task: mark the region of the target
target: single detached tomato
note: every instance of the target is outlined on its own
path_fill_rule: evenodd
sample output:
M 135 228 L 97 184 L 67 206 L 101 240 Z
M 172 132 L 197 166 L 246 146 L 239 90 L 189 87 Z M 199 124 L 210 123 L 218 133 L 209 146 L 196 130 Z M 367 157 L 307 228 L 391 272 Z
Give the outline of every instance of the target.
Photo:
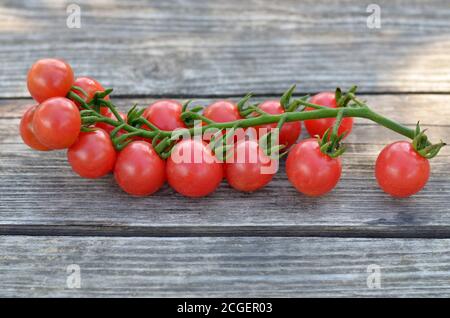
M 182 111 L 182 106 L 179 102 L 170 100 L 162 100 L 154 103 L 149 106 L 143 113 L 143 117 L 160 129 L 169 131 L 174 130 L 178 128 L 186 128 L 185 124 L 180 118 Z M 147 129 L 147 126 L 143 125 L 143 129 Z
M 221 122 L 219 123 L 234 121 L 238 120 L 242 118 L 239 112 L 237 105 L 230 101 L 224 100 L 220 100 L 211 104 L 204 109 L 203 115 L 207 118 L 216 122 Z
M 240 191 L 249 192 L 254 191 L 263 187 L 271 181 L 278 167 L 277 162 L 274 162 L 270 157 L 266 156 L 259 146 L 257 141 L 251 140 L 244 141 L 240 141 L 235 147 L 233 156 L 231 162 L 226 162 L 226 172 L 228 183 L 235 189 Z
M 98 128 L 90 132 L 81 132 L 78 137 L 76 142 L 69 148 L 67 154 L 68 160 L 73 170 L 82 177 L 89 178 L 99 178 L 111 172 L 114 167 L 116 159 L 116 152 L 109 135 L 101 129 Z
M 51 149 L 62 149 L 70 147 L 76 140 L 79 134 L 81 127 L 81 119 L 79 111 L 76 105 L 69 99 L 62 97 L 55 97 L 47 100 L 40 104 L 35 111 L 32 123 L 35 136 L 42 144 Z
M 339 180 L 341 175 L 341 163 L 339 158 L 332 158 L 320 151 L 320 147 L 316 138 L 310 138 L 302 141 L 296 145 L 290 150 L 286 163 L 286 171 L 289 180 L 298 191 L 309 196 L 320 196 L 330 191 L 335 187 Z
M 279 144 L 284 145 L 288 148 L 296 142 L 301 132 L 301 123 L 299 121 L 295 122 L 284 123 L 280 131 L 279 138 Z M 277 114 L 281 114 L 285 112 L 282 106 L 278 100 L 270 100 L 266 101 L 259 105 L 260 109 L 270 114 L 276 115 Z M 271 129 L 277 127 L 277 123 L 273 123 L 264 125 L 256 126 L 257 131 L 261 128 L 267 128 L 267 133 Z
M 119 154 L 117 158 L 114 170 L 114 175 L 117 183 L 124 191 L 132 195 L 141 196 L 149 195 L 160 189 L 163 185 L 166 179 L 165 168 L 165 161 L 159 157 L 151 145 L 151 144 L 144 141 L 134 141 L 125 147 Z
M 378 157 L 376 162 L 375 173 L 376 178 L 381 188 L 387 193 L 395 197 L 408 197 L 418 192 L 424 187 L 428 180 L 430 172 L 430 167 L 428 159 L 424 158 L 415 150 L 410 142 L 404 141 L 399 141 L 388 145 L 382 150 Z
M 34 63 L 28 73 L 27 82 L 28 89 L 31 95 L 36 101 L 40 103 L 52 97 L 65 97 L 71 88 L 74 82 L 74 75 L 71 67 L 67 62 L 57 59 L 41 59 Z
M 22 117 L 20 124 L 20 133 L 23 140 L 25 144 L 32 148 L 36 150 L 46 151 L 51 149 L 41 143 L 36 137 L 33 131 L 33 127 L 32 122 L 34 115 L 36 109 L 38 105 L 33 105 L 28 108 Z
M 320 118 L 322 119 L 307 120 L 303 121 L 308 132 L 311 137 L 319 136 L 322 137 L 327 129 L 332 129 L 333 126 L 336 120 L 335 118 Z M 313 104 L 333 108 L 337 108 L 337 103 L 335 97 L 335 93 L 329 92 L 323 92 L 313 96 L 310 101 Z M 338 136 L 345 132 L 346 136 L 350 134 L 353 124 L 353 118 L 347 117 L 342 119 L 341 123 L 338 129 Z M 314 108 L 307 107 L 306 110 L 314 110 Z
M 95 126 L 102 129 L 108 133 L 109 135 L 115 127 L 106 123 L 102 122 L 98 122 Z M 107 112 L 107 113 L 103 115 L 114 120 L 118 120 L 112 112 Z M 118 112 L 121 117 L 124 121 L 125 123 L 127 120 L 127 116 L 126 114 L 122 112 Z M 120 132 L 119 133 L 120 135 Z
M 167 162 L 166 172 L 169 185 L 176 191 L 181 194 L 188 197 L 203 197 L 213 192 L 219 185 L 223 177 L 223 164 L 219 162 L 214 155 L 206 145 L 206 144 L 200 141 L 191 139 L 185 139 L 176 144 Z
M 87 103 L 91 101 L 95 94 L 95 93 L 99 92 L 103 92 L 105 90 L 104 88 L 99 82 L 92 78 L 88 77 L 80 77 L 75 80 L 75 81 L 73 85 L 82 88 L 87 94 L 87 96 L 80 92 L 75 90 L 73 92 L 83 98 Z M 102 107 L 100 112 L 104 115 L 110 111 L 107 107 Z M 80 107 L 82 106 L 76 101 L 74 101 L 77 106 Z M 105 100 L 109 100 L 109 96 L 106 96 Z

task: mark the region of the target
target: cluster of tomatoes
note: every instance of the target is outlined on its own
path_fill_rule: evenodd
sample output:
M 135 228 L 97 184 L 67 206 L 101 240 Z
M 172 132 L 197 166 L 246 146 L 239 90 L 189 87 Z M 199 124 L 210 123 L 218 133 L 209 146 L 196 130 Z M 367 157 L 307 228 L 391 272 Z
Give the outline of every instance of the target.
M 44 59 L 36 62 L 29 71 L 27 81 L 28 89 L 36 104 L 29 107 L 20 122 L 20 131 L 23 141 L 33 149 L 44 151 L 67 148 L 67 158 L 73 170 L 84 178 L 99 178 L 113 171 L 117 185 L 129 194 L 142 196 L 154 193 L 166 182 L 180 194 L 190 197 L 201 197 L 212 193 L 224 179 L 236 190 L 250 192 L 262 188 L 271 181 L 275 172 L 268 173 L 263 168 L 272 164 L 274 159 L 268 156 L 254 139 L 239 140 L 235 145 L 235 153 L 245 153 L 244 160 L 220 161 L 204 141 L 193 139 L 183 139 L 174 146 L 172 152 L 188 154 L 201 153 L 200 160 L 180 162 L 170 157 L 166 160 L 162 159 L 153 147 L 152 142 L 137 136 L 120 151 L 116 151 L 110 135 L 114 127 L 100 121 L 86 131 L 82 129 L 81 106 L 77 101 L 67 97 L 69 92 L 75 93 L 88 103 L 96 93 L 104 91 L 102 85 L 92 78 L 86 77 L 75 78 L 71 66 L 62 60 L 54 59 Z M 286 165 L 287 178 L 299 192 L 312 196 L 324 195 L 335 187 L 341 176 L 341 161 L 321 151 L 320 138 L 335 124 L 336 118 L 323 118 L 303 121 L 311 137 L 296 143 L 301 131 L 301 122 L 288 122 L 283 125 L 279 133 L 279 142 L 289 150 Z M 429 161 L 418 154 L 410 142 L 400 141 L 387 146 L 380 154 L 376 163 L 376 177 L 383 190 L 397 197 L 409 196 L 420 190 L 427 182 L 429 175 Z M 141 115 L 159 129 L 169 131 L 187 127 L 181 116 L 183 109 L 179 101 L 161 100 L 151 104 Z M 206 107 L 202 114 L 205 118 L 218 123 L 243 119 L 236 104 L 222 99 Z M 324 92 L 311 97 L 311 103 L 327 107 L 337 108 L 335 93 Z M 283 114 L 285 110 L 278 100 L 269 100 L 257 106 L 267 114 Z M 348 135 L 352 129 L 353 118 L 343 118 L 337 133 Z M 103 107 L 99 110 L 104 117 L 116 118 L 109 108 Z M 274 123 L 254 128 L 274 128 L 278 125 Z M 256 160 L 248 160 L 252 153 L 257 153 Z M 127 114 L 119 113 L 123 120 L 127 122 Z

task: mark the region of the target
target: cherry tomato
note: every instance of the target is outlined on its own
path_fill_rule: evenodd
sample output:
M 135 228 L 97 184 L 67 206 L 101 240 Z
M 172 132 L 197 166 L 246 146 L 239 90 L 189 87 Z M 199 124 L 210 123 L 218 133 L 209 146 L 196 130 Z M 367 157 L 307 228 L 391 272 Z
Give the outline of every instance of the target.
M 76 105 L 69 99 L 62 97 L 55 97 L 47 100 L 40 104 L 35 111 L 32 123 L 35 135 L 41 143 L 51 149 L 62 149 L 70 147 L 76 140 L 79 134 L 81 126 L 81 119 L 79 111 Z
M 310 138 L 302 141 L 296 145 L 290 150 L 286 163 L 286 171 L 289 180 L 299 192 L 303 193 L 310 196 L 320 196 L 330 191 L 335 187 L 339 180 L 341 175 L 341 163 L 339 158 L 332 158 L 320 151 L 320 147 L 316 138 Z
M 279 144 L 284 145 L 288 148 L 296 142 L 301 132 L 301 123 L 297 121 L 298 122 L 293 122 L 285 123 L 282 127 L 279 136 Z M 259 105 L 260 109 L 270 114 L 281 114 L 285 112 L 282 106 L 278 100 L 270 100 L 266 101 Z M 277 123 L 268 124 L 264 125 L 256 126 L 257 132 L 261 128 L 267 128 L 267 133 L 271 129 L 277 127 Z
M 234 121 L 238 120 L 242 118 L 238 110 L 237 105 L 232 102 L 224 100 L 218 100 L 204 109 L 203 115 L 207 118 L 216 122 L 227 122 Z
M 67 62 L 57 59 L 41 59 L 34 63 L 28 73 L 27 82 L 28 89 L 31 95 L 36 101 L 40 103 L 52 97 L 65 97 L 69 91 L 74 82 L 74 75 L 71 67 Z
M 116 159 L 116 152 L 109 135 L 101 129 L 98 128 L 90 132 L 81 132 L 78 137 L 77 141 L 69 148 L 67 154 L 68 160 L 73 170 L 82 177 L 89 178 L 99 178 L 111 172 L 114 166 Z
M 109 135 L 115 127 L 106 123 L 102 122 L 98 122 L 95 126 L 102 129 L 108 133 Z M 107 113 L 103 115 L 114 120 L 118 120 L 112 112 L 107 112 Z M 125 123 L 127 120 L 127 116 L 125 113 L 119 112 L 118 112 L 121 117 L 124 121 Z M 123 130 L 119 131 L 119 133 L 123 132 Z
M 304 122 L 305 126 L 310 136 L 313 137 L 318 136 L 322 137 L 328 128 L 332 129 L 332 128 L 336 120 L 335 118 L 320 118 L 322 119 L 306 120 Z M 327 107 L 333 108 L 337 108 L 337 103 L 335 99 L 335 94 L 331 92 L 323 92 L 313 96 L 310 101 L 311 103 Z M 338 136 L 345 132 L 346 136 L 350 134 L 353 124 L 353 118 L 349 117 L 345 117 L 342 121 L 338 129 Z M 314 110 L 314 108 L 307 107 L 306 110 Z
M 32 148 L 36 150 L 46 151 L 51 149 L 41 143 L 36 137 L 33 131 L 33 127 L 32 122 L 34 115 L 36 109 L 38 105 L 33 105 L 28 108 L 24 114 L 21 120 L 20 125 L 20 133 L 23 140 L 25 144 Z
M 143 141 L 133 141 L 128 145 L 119 153 L 114 170 L 114 175 L 117 183 L 124 191 L 132 195 L 143 196 L 152 194 L 161 188 L 166 180 L 165 167 L 165 161 L 157 155 L 150 143 Z
M 186 128 L 185 124 L 180 118 L 182 111 L 182 106 L 179 102 L 170 100 L 162 100 L 154 103 L 147 108 L 143 113 L 143 117 L 160 129 L 169 131 L 174 130 L 177 128 Z M 143 125 L 144 130 L 148 128 L 147 126 Z
M 270 157 L 266 156 L 263 151 L 259 147 L 258 142 L 253 140 L 248 140 L 244 141 L 241 141 L 236 145 L 233 156 L 233 162 L 226 163 L 226 172 L 228 183 L 235 189 L 240 191 L 249 192 L 262 188 L 272 180 L 273 176 L 276 173 L 277 163 L 275 168 L 270 165 L 275 162 L 273 162 Z
M 219 162 L 212 152 L 208 148 L 206 144 L 200 141 L 191 139 L 184 139 L 175 145 L 171 155 L 167 161 L 166 173 L 169 185 L 176 191 L 181 194 L 188 197 L 203 197 L 213 192 L 219 185 L 223 177 L 223 164 Z
M 82 88 L 87 94 L 87 96 L 80 92 L 75 90 L 73 92 L 83 98 L 87 103 L 91 101 L 94 96 L 96 92 L 102 92 L 105 90 L 104 88 L 99 82 L 92 78 L 88 77 L 80 77 L 75 80 L 75 81 L 73 85 Z M 101 114 L 106 115 L 109 111 L 110 110 L 106 107 L 101 107 Z M 80 108 L 82 106 L 76 101 L 74 101 L 76 105 Z M 106 96 L 105 100 L 109 100 L 109 96 Z
M 395 197 L 408 197 L 420 191 L 426 184 L 428 180 L 430 172 L 430 167 L 428 159 L 424 158 L 415 150 L 410 142 L 404 141 L 399 141 L 388 145 L 382 150 L 378 157 L 376 162 L 375 173 L 376 178 L 381 188 L 387 193 Z
M 220 100 L 213 103 L 206 107 L 203 113 L 204 116 L 209 119 L 219 123 L 234 121 L 238 120 L 243 119 L 239 112 L 237 105 L 230 101 L 224 100 Z M 238 134 L 236 133 L 233 139 L 235 144 L 240 140 L 244 138 L 244 134 Z

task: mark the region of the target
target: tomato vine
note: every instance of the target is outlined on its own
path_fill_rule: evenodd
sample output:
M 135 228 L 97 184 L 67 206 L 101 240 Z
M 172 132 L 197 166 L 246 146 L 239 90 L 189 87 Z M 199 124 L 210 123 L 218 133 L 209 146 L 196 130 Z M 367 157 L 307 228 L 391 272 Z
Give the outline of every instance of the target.
M 363 101 L 356 97 L 356 87 L 352 87 L 347 93 L 343 93 L 340 88 L 336 89 L 337 108 L 331 108 L 308 102 L 308 96 L 292 98 L 295 86 L 293 86 L 281 96 L 281 103 L 287 111 L 281 114 L 270 114 L 259 109 L 257 104 L 247 105 L 252 94 L 247 94 L 238 104 L 239 111 L 244 119 L 226 122 L 216 122 L 204 117 L 200 112 L 204 107 L 187 108 L 190 101 L 185 103 L 181 117 L 190 126 L 193 120 L 198 120 L 207 123 L 197 128 L 204 132 L 211 128 L 220 130 L 253 127 L 267 124 L 278 123 L 280 127 L 285 123 L 325 118 L 337 118 L 339 123 L 341 118 L 354 117 L 368 119 L 382 126 L 413 140 L 415 148 L 425 158 L 430 159 L 436 156 L 445 143 L 441 141 L 436 144 L 430 143 L 424 131 L 420 131 L 419 125 L 414 129 L 405 126 L 374 111 Z M 113 90 L 108 88 L 103 92 L 97 92 L 90 102 L 87 102 L 79 95 L 73 91 L 82 89 L 74 87 L 67 97 L 81 104 L 84 109 L 81 113 L 83 128 L 87 130 L 89 126 L 98 123 L 105 123 L 117 128 L 112 133 L 114 145 L 118 150 L 122 149 L 130 142 L 129 137 L 138 136 L 144 138 L 161 140 L 162 144 L 159 153 L 163 158 L 167 158 L 169 154 L 163 151 L 172 144 L 178 135 L 172 131 L 161 130 L 142 116 L 144 109 L 139 109 L 136 105 L 131 108 L 127 115 L 128 120 L 125 122 L 114 104 L 109 100 L 105 99 Z M 322 151 L 332 156 L 340 156 L 343 152 L 338 144 L 343 136 L 338 136 L 336 128 L 322 139 Z M 114 115 L 115 119 L 100 113 L 100 107 L 107 107 Z M 189 127 L 182 131 L 193 135 L 196 127 Z M 114 136 L 120 129 L 128 132 L 118 137 Z M 306 107 L 315 109 L 310 111 L 305 111 Z M 259 116 L 254 116 L 255 111 Z M 148 129 L 141 128 L 145 125 Z
M 339 87 L 333 92 L 322 92 L 313 96 L 294 97 L 295 85 L 291 86 L 278 100 L 269 100 L 262 103 L 251 103 L 252 94 L 247 94 L 236 104 L 230 101 L 217 101 L 207 107 L 193 106 L 189 100 L 183 104 L 172 100 L 161 100 L 144 109 L 134 104 L 127 114 L 121 113 L 109 97 L 113 90 L 105 88 L 91 77 L 74 78 L 72 67 L 62 60 L 44 59 L 36 62 L 29 71 L 27 81 L 29 92 L 38 104 L 30 106 L 23 116 L 20 125 L 20 133 L 24 142 L 33 149 L 45 151 L 67 148 L 67 157 L 73 171 L 84 178 L 100 178 L 113 171 L 117 184 L 130 195 L 149 195 L 161 188 L 166 181 L 176 191 L 188 197 L 201 197 L 212 193 L 225 177 L 230 186 L 240 191 L 249 192 L 256 191 L 270 182 L 278 169 L 278 158 L 287 154 L 286 174 L 290 182 L 299 192 L 312 196 L 322 195 L 332 190 L 339 181 L 342 169 L 340 156 L 346 151 L 341 141 L 351 132 L 354 118 L 368 119 L 412 140 L 394 142 L 386 146 L 378 156 L 375 167 L 375 176 L 381 188 L 394 197 L 407 197 L 421 190 L 427 182 L 430 174 L 429 160 L 437 155 L 445 143 L 431 143 L 419 124 L 412 129 L 376 112 L 357 96 L 357 87 L 353 86 L 345 93 Z M 301 131 L 301 120 L 312 138 L 297 141 Z

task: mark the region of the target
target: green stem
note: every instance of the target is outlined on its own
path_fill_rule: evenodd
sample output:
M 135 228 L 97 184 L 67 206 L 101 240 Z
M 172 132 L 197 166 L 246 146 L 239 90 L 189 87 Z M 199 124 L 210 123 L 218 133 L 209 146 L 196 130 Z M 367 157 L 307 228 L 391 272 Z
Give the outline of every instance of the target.
M 355 97 L 356 86 L 351 88 L 349 92 L 343 95 L 338 87 L 335 98 L 339 99 L 338 108 L 331 108 L 307 102 L 307 96 L 291 101 L 294 85 L 282 96 L 281 102 L 286 111 L 281 114 L 270 114 L 260 109 L 257 104 L 245 107 L 252 94 L 247 94 L 238 104 L 238 109 L 243 118 L 235 121 L 219 123 L 211 120 L 198 113 L 203 107 L 187 109 L 189 102 L 184 103 L 181 118 L 190 127 L 177 132 L 161 130 L 142 116 L 144 109 L 138 109 L 135 104 L 128 113 L 128 123 L 123 120 L 113 103 L 105 99 L 107 95 L 111 93 L 113 89 L 108 89 L 101 93 L 97 92 L 92 100 L 88 103 L 80 96 L 72 91 L 68 92 L 67 97 L 79 103 L 84 110 L 80 112 L 84 129 L 98 122 L 102 122 L 115 127 L 114 132 L 121 130 L 128 132 L 120 137 L 111 136 L 117 145 L 126 146 L 130 141 L 129 136 L 140 136 L 160 143 L 160 156 L 165 157 L 169 155 L 175 139 L 181 135 L 192 135 L 212 129 L 218 130 L 244 128 L 259 126 L 268 124 L 277 123 L 278 129 L 286 122 L 290 122 L 328 118 L 336 118 L 336 122 L 331 133 L 331 141 L 329 142 L 327 132 L 321 139 L 326 141 L 327 153 L 331 156 L 338 156 L 343 153 L 344 148 L 335 149 L 343 136 L 337 137 L 337 131 L 342 118 L 354 117 L 367 119 L 413 140 L 419 140 L 418 135 L 419 127 L 412 129 L 379 114 L 371 109 L 362 101 Z M 427 158 L 433 158 L 446 143 L 442 142 L 433 146 L 422 132 L 426 144 L 416 149 L 423 156 Z M 99 109 L 103 106 L 107 106 L 114 115 L 115 119 L 102 115 Z M 193 120 L 198 120 L 204 124 L 191 126 Z M 145 125 L 149 129 L 144 129 L 140 125 Z M 331 142 L 330 147 L 327 146 Z
M 369 108 L 365 108 L 367 113 L 366 115 L 362 117 L 368 119 L 381 125 L 385 127 L 402 135 L 411 139 L 414 139 L 415 135 L 415 130 L 407 127 L 398 123 L 398 122 L 394 121 L 375 112 Z
M 373 111 L 367 107 L 348 107 L 344 108 L 322 108 L 310 111 L 292 112 L 274 115 L 266 114 L 230 122 L 218 123 L 212 123 L 201 127 L 202 132 L 212 128 L 221 129 L 234 128 L 232 127 L 244 128 L 273 123 L 277 123 L 283 119 L 287 122 L 301 121 L 313 119 L 328 118 L 333 118 L 337 117 L 339 111 L 342 111 L 342 117 L 355 117 L 368 119 L 411 139 L 415 138 L 414 137 L 415 130 L 402 125 Z M 128 132 L 135 132 L 139 131 L 141 136 L 145 138 L 153 138 L 159 133 L 161 138 L 170 137 L 173 131 L 154 130 L 150 131 L 135 127 L 129 124 L 125 124 L 122 129 Z M 93 124 L 96 122 L 103 122 L 116 127 L 124 123 L 98 114 L 94 116 L 83 117 L 83 122 L 87 124 Z M 191 135 L 194 133 L 194 128 L 187 129 Z M 303 104 L 311 105 L 312 104 L 304 102 Z
M 120 115 L 116 109 L 110 101 L 107 101 L 102 99 L 100 102 L 100 104 L 102 104 L 110 109 L 110 110 L 119 122 L 122 123 L 124 122 L 123 118 Z

